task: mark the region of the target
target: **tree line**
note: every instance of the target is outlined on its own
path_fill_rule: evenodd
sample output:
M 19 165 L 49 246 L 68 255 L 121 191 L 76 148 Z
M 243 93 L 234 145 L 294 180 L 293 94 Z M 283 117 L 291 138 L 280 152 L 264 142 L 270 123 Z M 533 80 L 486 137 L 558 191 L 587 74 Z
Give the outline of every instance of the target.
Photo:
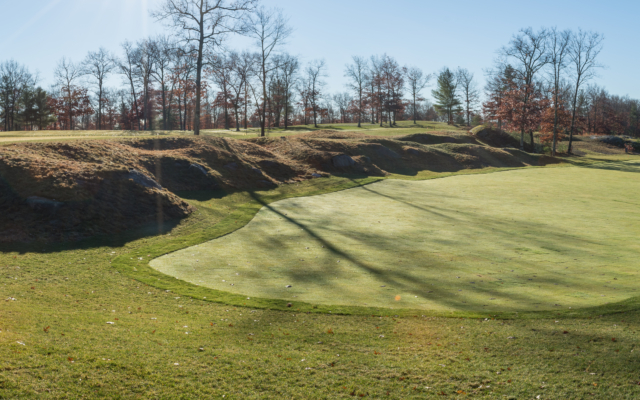
M 187 130 L 199 135 L 200 129 L 243 129 L 259 127 L 263 136 L 266 129 L 321 123 L 394 124 L 399 120 L 431 120 L 469 126 L 488 123 L 504 129 L 520 133 L 521 147 L 534 145 L 534 132 L 542 132 L 541 139 L 555 150 L 558 142 L 568 135 L 570 151 L 572 136 L 578 132 L 638 135 L 638 100 L 609 94 L 605 89 L 589 84 L 601 66 L 598 60 L 604 38 L 599 33 L 583 31 L 572 32 L 555 29 L 522 29 L 499 52 L 494 67 L 486 71 L 487 83 L 482 94 L 473 74 L 464 68 L 451 69 L 446 67 L 434 74 L 426 73 L 416 67 L 402 66 L 392 56 L 353 57 L 343 70 L 348 83 L 341 93 L 326 92 L 326 63 L 321 59 L 304 63 L 297 57 L 286 52 L 286 43 L 292 32 L 281 10 L 259 7 L 257 0 L 166 0 L 152 15 L 170 29 L 170 34 L 124 43 L 117 55 L 101 48 L 78 61 L 61 58 L 55 70 L 55 83 L 46 91 L 38 85 L 38 77 L 14 60 L 0 63 L 0 130 L 60 129 Z M 254 40 L 254 48 L 242 51 L 228 49 L 224 43 L 230 35 L 244 35 Z M 106 86 L 118 75 L 122 83 L 117 87 Z M 434 103 L 424 96 L 425 89 L 430 86 Z

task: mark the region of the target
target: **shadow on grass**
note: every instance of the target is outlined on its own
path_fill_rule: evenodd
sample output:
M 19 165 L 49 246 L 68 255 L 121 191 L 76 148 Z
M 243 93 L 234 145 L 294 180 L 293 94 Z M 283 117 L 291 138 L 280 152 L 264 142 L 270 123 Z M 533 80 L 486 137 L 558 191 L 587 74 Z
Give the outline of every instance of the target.
M 586 168 L 599 169 L 603 170 L 616 171 L 627 172 L 640 173 L 640 161 L 610 161 L 605 163 L 600 163 L 589 165 L 583 166 Z
M 286 214 L 254 195 L 254 199 L 267 209 L 303 231 L 335 256 L 351 263 L 361 270 L 371 274 L 395 290 L 419 296 L 445 307 L 463 311 L 490 311 L 494 310 L 531 311 L 539 306 L 542 311 L 564 306 L 544 297 L 540 294 L 564 286 L 575 286 L 569 275 L 565 276 L 562 270 L 541 271 L 542 277 L 535 276 L 535 271 L 539 269 L 538 261 L 518 258 L 510 268 L 515 266 L 519 270 L 526 270 L 525 276 L 514 277 L 517 273 L 504 272 L 500 276 L 509 283 L 508 288 L 516 291 L 506 292 L 501 280 L 490 279 L 487 283 L 471 287 L 465 286 L 463 297 L 451 287 L 452 281 L 433 279 L 426 283 L 424 277 L 411 271 L 421 267 L 419 258 L 405 268 L 372 264 L 326 240 L 327 234 L 334 237 L 349 237 L 353 239 L 355 235 L 346 226 L 338 224 L 329 217 L 311 226 Z M 586 254 L 601 243 L 576 237 L 572 234 L 561 231 L 548 224 L 506 219 L 498 220 L 493 216 L 487 216 L 471 211 L 455 210 L 455 216 L 447 207 L 432 206 L 426 207 L 410 203 L 398 196 L 381 193 L 372 185 L 360 187 L 374 195 L 412 207 L 415 213 L 426 213 L 448 219 L 452 223 L 465 225 L 464 229 L 470 236 L 493 235 L 500 246 L 517 249 L 522 246 L 536 247 L 566 255 L 578 252 Z M 301 268 L 295 268 L 285 271 L 293 283 L 303 285 L 310 282 L 322 285 L 332 285 L 330 277 L 335 277 L 337 269 L 330 266 L 321 270 L 305 269 L 301 263 Z M 383 248 L 398 252 L 398 258 L 407 256 L 391 237 L 366 232 L 357 234 L 360 245 L 369 247 L 365 253 Z M 275 235 L 262 237 L 251 244 L 263 248 L 265 255 L 277 248 L 281 248 L 287 243 Z M 429 268 L 441 270 L 443 274 L 455 273 L 455 263 L 444 261 L 435 262 L 431 261 Z M 471 256 L 485 260 L 503 259 L 503 254 L 487 249 Z M 596 277 L 582 276 L 580 286 L 594 288 L 603 283 Z M 464 242 L 434 238 L 434 243 L 460 248 L 464 246 Z M 509 303 L 497 308 L 492 308 L 490 299 L 498 299 Z M 516 290 L 520 287 L 539 287 L 543 288 L 529 293 Z M 514 235 L 515 231 L 532 232 L 521 235 Z M 481 297 L 485 299 L 481 302 L 468 300 Z M 598 256 L 598 261 L 606 262 L 606 257 Z M 367 300 L 362 298 L 356 298 L 358 304 Z M 468 293 L 473 293 L 469 298 L 465 298 Z M 486 274 L 494 275 L 495 271 Z M 348 293 L 343 297 L 350 297 Z
M 151 222 L 134 229 L 129 230 L 118 234 L 106 234 L 80 240 L 50 243 L 33 242 L 27 243 L 0 243 L 0 252 L 9 253 L 16 252 L 20 254 L 35 253 L 45 254 L 56 253 L 65 251 L 84 250 L 106 247 L 115 248 L 120 248 L 131 242 L 142 239 L 168 233 L 180 224 L 182 220 L 165 220 L 158 222 Z
M 216 199 L 221 199 L 233 193 L 222 189 L 217 190 L 195 191 L 178 191 L 174 193 L 182 199 L 188 200 L 192 200 L 202 202 L 204 202 Z

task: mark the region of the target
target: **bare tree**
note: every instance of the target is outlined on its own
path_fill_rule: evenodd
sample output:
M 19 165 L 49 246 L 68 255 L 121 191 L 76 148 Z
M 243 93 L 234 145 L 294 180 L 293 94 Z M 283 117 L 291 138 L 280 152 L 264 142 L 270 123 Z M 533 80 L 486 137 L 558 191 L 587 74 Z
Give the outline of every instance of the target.
M 10 131 L 16 129 L 15 124 L 15 117 L 18 111 L 18 105 L 25 90 L 36 85 L 37 77 L 32 75 L 26 67 L 20 65 L 15 61 L 11 60 L 0 64 L 0 108 L 3 112 L 0 115 L 4 120 L 4 131 Z
M 121 45 L 125 53 L 123 59 L 114 59 L 121 73 L 127 80 L 130 85 L 134 111 L 135 113 L 135 119 L 137 120 L 138 130 L 140 130 L 139 108 L 137 100 L 136 89 L 136 83 L 139 72 L 137 71 L 138 67 L 136 60 L 138 56 L 137 51 L 130 42 L 127 41 Z
M 247 35 L 255 40 L 256 44 L 259 48 L 259 65 L 260 71 L 259 78 L 262 84 L 261 131 L 261 136 L 265 136 L 265 132 L 267 92 L 267 75 L 279 67 L 278 63 L 270 63 L 270 58 L 275 50 L 286 42 L 292 31 L 288 24 L 288 22 L 280 9 L 266 9 L 262 6 L 254 15 L 247 19 L 244 26 Z
M 521 29 L 518 34 L 511 39 L 509 46 L 501 49 L 500 54 L 506 61 L 510 60 L 514 61 L 513 66 L 516 77 L 521 81 L 525 89 L 523 97 L 521 100 L 522 106 L 522 112 L 524 113 L 534 88 L 534 79 L 536 75 L 548 62 L 548 54 L 547 49 L 549 32 L 545 28 L 535 32 L 531 28 Z M 523 118 L 523 123 L 521 127 L 521 137 L 520 144 L 521 150 L 524 150 L 524 139 L 525 129 Z M 533 139 L 533 132 L 530 133 L 532 149 L 534 144 Z
M 556 27 L 549 29 L 548 46 L 548 55 L 549 63 L 552 68 L 553 102 L 554 104 L 554 121 L 552 147 L 552 156 L 556 155 L 558 132 L 559 105 L 560 105 L 562 77 L 567 65 L 567 55 L 572 35 L 570 30 L 560 31 Z
M 347 111 L 352 100 L 351 96 L 347 92 L 343 93 L 338 93 L 333 96 L 333 101 L 338 108 L 340 115 L 341 123 L 346 123 L 346 117 Z
M 575 124 L 578 96 L 582 85 L 595 77 L 597 73 L 597 69 L 603 66 L 597 62 L 597 58 L 601 51 L 604 38 L 601 34 L 594 32 L 578 30 L 573 36 L 569 46 L 568 57 L 572 66 L 575 81 L 574 92 L 572 98 L 572 117 L 570 129 L 570 136 L 568 149 L 568 153 L 572 153 L 572 143 Z
M 314 121 L 314 127 L 318 128 L 317 119 L 318 106 L 322 96 L 322 88 L 324 87 L 325 83 L 322 78 L 326 77 L 325 72 L 326 65 L 324 60 L 316 60 L 311 62 L 309 66 L 306 68 L 307 82 L 307 86 L 309 101 L 312 108 Z
M 196 44 L 197 50 L 196 73 L 196 92 L 194 118 L 194 135 L 200 135 L 200 115 L 202 72 L 205 47 L 208 46 L 212 48 L 220 45 L 225 35 L 231 33 L 236 33 L 241 31 L 240 21 L 245 17 L 246 13 L 252 10 L 258 0 L 164 0 L 161 7 L 151 15 L 158 20 L 170 20 L 170 25 L 181 33 L 183 39 L 188 45 Z
M 237 53 L 232 53 L 229 57 L 219 56 L 215 56 L 209 61 L 209 65 L 211 65 L 211 76 L 221 90 L 220 95 L 223 103 L 224 115 L 224 130 L 230 130 L 229 120 L 228 105 L 232 97 L 231 91 L 234 86 L 239 86 L 233 82 L 237 77 L 234 73 L 235 66 L 234 65 L 237 59 Z M 237 115 L 237 107 L 234 107 L 236 111 Z
M 373 107 L 377 108 L 373 115 L 379 120 L 380 127 L 383 127 L 383 99 L 384 101 L 383 88 L 384 79 L 383 72 L 383 67 L 386 56 L 371 56 L 370 61 L 368 75 L 369 75 L 371 88 L 370 101 Z
M 97 86 L 97 103 L 98 107 L 97 122 L 97 129 L 102 130 L 102 121 L 104 97 L 104 81 L 107 77 L 116 67 L 116 65 L 113 60 L 113 56 L 104 48 L 101 47 L 97 52 L 89 52 L 81 66 L 83 75 L 89 75 L 94 78 Z
M 404 87 L 404 72 L 395 59 L 385 54 L 381 58 L 381 62 L 379 68 L 382 91 L 381 92 L 380 102 L 382 107 L 387 113 L 389 123 L 389 127 L 396 125 L 396 116 L 398 111 L 402 109 L 402 91 Z
M 164 131 L 169 129 L 170 108 L 171 100 L 167 101 L 169 96 L 171 96 L 175 86 L 175 80 L 171 78 L 171 70 L 175 60 L 175 51 L 176 45 L 168 36 L 160 36 L 155 39 L 157 48 L 156 55 L 156 67 L 153 69 L 152 74 L 156 81 L 160 86 L 162 105 L 162 127 Z
M 428 84 L 431 78 L 431 74 L 424 75 L 423 71 L 418 68 L 413 67 L 411 68 L 405 68 L 405 73 L 410 93 L 412 99 L 414 124 L 417 124 L 417 102 L 422 100 L 420 97 L 420 93 Z
M 244 69 L 243 73 L 244 77 L 244 127 L 246 131 L 248 128 L 248 106 L 250 101 L 249 98 L 249 90 L 251 85 L 251 81 L 256 74 L 256 68 L 258 56 L 256 53 L 243 52 L 241 56 L 242 60 L 241 64 L 244 65 Z
M 293 90 L 298 80 L 298 75 L 300 64 L 298 58 L 285 53 L 281 59 L 280 66 L 281 64 L 280 72 L 281 70 L 282 83 L 285 96 L 284 104 L 285 108 L 284 113 L 284 125 L 285 131 L 288 127 L 288 123 L 291 104 L 291 99 L 293 96 Z
M 233 52 L 229 55 L 228 61 L 229 65 L 228 81 L 227 85 L 232 90 L 231 102 L 234 109 L 236 127 L 236 131 L 240 132 L 240 121 L 239 116 L 243 103 L 245 107 L 245 130 L 246 128 L 246 110 L 248 97 L 247 94 L 247 85 L 251 74 L 253 73 L 257 59 L 257 55 L 252 53 L 244 52 L 240 54 Z
M 137 43 L 135 62 L 137 66 L 135 70 L 139 75 L 139 81 L 142 82 L 143 96 L 143 115 L 145 123 L 145 130 L 153 130 L 151 112 L 149 103 L 150 97 L 150 83 L 152 74 L 153 74 L 158 51 L 157 44 L 153 39 L 145 39 Z
M 345 76 L 350 79 L 349 87 L 357 93 L 358 99 L 358 127 L 361 127 L 362 109 L 364 91 L 367 85 L 367 77 L 368 63 L 365 58 L 357 56 L 352 56 L 353 63 L 346 66 Z
M 186 131 L 189 117 L 188 114 L 189 110 L 188 103 L 189 96 L 193 91 L 195 86 L 194 77 L 193 75 L 196 69 L 197 51 L 192 47 L 184 49 L 179 49 L 176 53 L 176 62 L 174 74 L 177 81 L 177 85 L 178 91 L 177 95 L 178 101 L 178 108 L 180 129 Z
M 458 87 L 462 94 L 464 106 L 464 110 L 466 117 L 467 126 L 470 126 L 471 122 L 471 115 L 474 111 L 475 106 L 479 100 L 479 95 L 474 78 L 474 74 L 463 68 L 458 68 L 457 75 L 458 83 Z
M 74 130 L 73 119 L 73 102 L 72 102 L 75 83 L 82 75 L 82 70 L 78 65 L 63 57 L 57 66 L 54 72 L 55 79 L 60 86 L 61 91 L 66 92 L 67 96 L 66 106 L 67 108 L 69 120 L 69 129 Z

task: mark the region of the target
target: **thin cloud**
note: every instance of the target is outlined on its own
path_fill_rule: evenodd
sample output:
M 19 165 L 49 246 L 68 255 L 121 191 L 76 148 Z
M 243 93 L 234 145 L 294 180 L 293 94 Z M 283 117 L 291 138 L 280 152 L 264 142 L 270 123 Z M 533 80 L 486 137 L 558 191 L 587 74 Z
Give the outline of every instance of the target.
M 29 28 L 45 15 L 62 0 L 53 0 L 38 12 L 28 21 L 24 25 L 18 29 L 10 36 L 4 41 L 0 43 L 0 49 L 4 48 L 7 44 L 11 42 L 17 38 Z

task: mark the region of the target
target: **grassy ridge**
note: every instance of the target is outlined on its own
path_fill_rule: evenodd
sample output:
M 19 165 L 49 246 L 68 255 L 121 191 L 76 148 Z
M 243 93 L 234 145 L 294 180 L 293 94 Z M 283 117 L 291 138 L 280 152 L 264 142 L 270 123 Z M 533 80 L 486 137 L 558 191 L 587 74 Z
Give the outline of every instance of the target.
M 22 131 L 0 132 L 0 145 L 7 145 L 11 143 L 27 142 L 41 142 L 75 140 L 124 140 L 131 138 L 171 137 L 192 136 L 193 131 L 165 131 L 161 130 L 147 131 L 115 131 L 79 130 L 69 131 L 54 130 L 50 131 Z M 397 126 L 390 127 L 386 124 L 381 127 L 377 124 L 363 124 L 361 129 L 355 124 L 321 124 L 317 128 L 312 125 L 299 125 L 291 127 L 286 130 L 282 128 L 267 129 L 266 136 L 286 136 L 306 132 L 311 132 L 319 130 L 332 130 L 364 133 L 369 135 L 390 136 L 439 131 L 463 132 L 464 129 L 437 122 L 419 121 L 416 125 L 409 121 L 400 121 Z M 201 136 L 226 137 L 233 137 L 237 138 L 254 137 L 260 134 L 260 128 L 250 128 L 246 130 L 242 129 L 239 133 L 234 130 L 201 130 Z

